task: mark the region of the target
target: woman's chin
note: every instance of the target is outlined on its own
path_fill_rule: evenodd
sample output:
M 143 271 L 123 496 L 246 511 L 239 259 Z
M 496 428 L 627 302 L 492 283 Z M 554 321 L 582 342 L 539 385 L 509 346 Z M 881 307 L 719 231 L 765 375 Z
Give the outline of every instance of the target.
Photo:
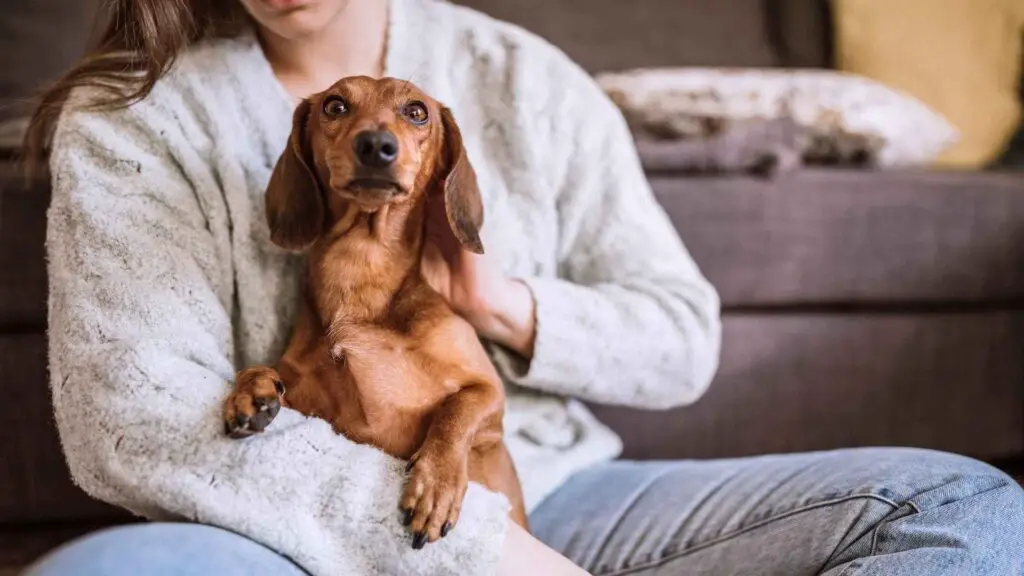
M 296 39 L 312 35 L 322 31 L 348 4 L 349 0 L 242 0 L 243 5 L 260 26 L 283 38 Z

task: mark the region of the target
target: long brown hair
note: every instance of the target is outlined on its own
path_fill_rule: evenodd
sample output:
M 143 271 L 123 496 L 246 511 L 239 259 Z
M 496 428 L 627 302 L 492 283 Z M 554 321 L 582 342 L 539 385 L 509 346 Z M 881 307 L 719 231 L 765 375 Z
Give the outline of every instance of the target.
M 147 96 L 161 77 L 167 72 L 183 49 L 203 39 L 237 34 L 249 22 L 239 0 L 110 0 L 99 17 L 107 17 L 107 23 L 96 44 L 65 74 L 42 93 L 30 121 L 23 143 L 24 166 L 29 177 L 38 173 L 43 165 L 59 115 L 72 90 L 85 86 L 101 88 L 105 97 L 91 104 L 99 109 L 114 109 L 128 106 Z

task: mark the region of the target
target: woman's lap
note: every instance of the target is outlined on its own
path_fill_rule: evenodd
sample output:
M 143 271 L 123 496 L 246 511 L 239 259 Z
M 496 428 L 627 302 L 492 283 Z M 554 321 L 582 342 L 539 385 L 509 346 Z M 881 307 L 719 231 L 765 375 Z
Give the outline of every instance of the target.
M 980 462 L 952 455 L 918 450 L 865 449 L 718 461 L 613 462 L 578 474 L 541 504 L 530 518 L 534 534 L 594 574 L 652 574 L 780 575 L 823 574 L 827 576 L 902 575 L 1020 575 L 1024 566 L 1024 491 L 1005 475 Z M 141 524 L 101 531 L 55 551 L 25 573 L 29 576 L 50 576 L 59 574 L 102 575 L 255 574 L 305 574 L 292 563 L 264 547 L 226 530 L 191 524 Z
M 534 534 L 594 574 L 652 574 L 781 575 L 822 574 L 829 576 L 889 575 L 1020 575 L 1024 571 L 1024 491 L 1006 475 L 980 462 L 949 454 L 909 449 L 864 449 L 715 461 L 613 462 L 578 474 L 540 505 L 530 518 Z
M 252 576 L 262 574 L 273 574 L 277 576 L 309 576 L 293 563 L 269 549 L 233 532 L 197 524 L 175 523 L 149 523 L 128 525 L 104 530 L 87 536 L 55 550 L 27 570 L 22 576 L 203 576 L 207 575 L 228 576 Z

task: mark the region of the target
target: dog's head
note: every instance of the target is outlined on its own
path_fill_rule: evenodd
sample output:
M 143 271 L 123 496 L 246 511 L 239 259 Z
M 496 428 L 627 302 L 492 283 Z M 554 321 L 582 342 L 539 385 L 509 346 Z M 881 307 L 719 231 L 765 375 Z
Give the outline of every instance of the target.
M 483 250 L 479 235 L 483 222 L 483 206 L 474 171 L 467 158 L 459 129 L 450 111 L 409 82 L 388 78 L 378 80 L 363 76 L 342 79 L 328 89 L 303 100 L 294 111 L 292 132 L 287 146 L 274 169 L 266 194 L 266 216 L 274 243 L 297 251 L 311 246 L 332 224 L 331 195 L 370 213 L 388 204 L 416 201 L 423 194 L 431 195 L 430 201 L 442 201 L 451 232 L 466 249 L 482 254 Z

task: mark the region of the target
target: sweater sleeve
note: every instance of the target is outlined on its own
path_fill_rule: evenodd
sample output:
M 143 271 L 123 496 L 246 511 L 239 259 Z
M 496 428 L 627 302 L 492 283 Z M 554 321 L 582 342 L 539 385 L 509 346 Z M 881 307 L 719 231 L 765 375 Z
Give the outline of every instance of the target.
M 531 115 L 538 118 L 538 142 L 543 142 L 545 174 L 554 193 L 559 225 L 558 277 L 525 277 L 536 304 L 536 338 L 533 359 L 528 363 L 502 350 L 496 359 L 513 382 L 524 386 L 596 402 L 646 408 L 664 408 L 692 403 L 704 393 L 718 366 L 721 333 L 718 295 L 696 266 L 649 186 L 624 118 L 589 75 L 557 50 L 543 47 L 531 53 L 544 55 L 530 73 L 537 79 L 530 86 L 546 86 L 531 102 Z
M 233 277 L 230 259 L 215 239 L 194 190 L 217 180 L 188 178 L 174 146 L 186 147 L 171 112 L 145 101 L 115 112 L 66 111 L 58 125 L 51 162 L 55 191 L 48 217 L 50 354 L 52 396 L 60 437 L 74 481 L 90 495 L 150 519 L 200 522 L 232 530 L 276 550 L 315 575 L 408 574 L 487 574 L 493 572 L 504 541 L 508 510 L 506 499 L 473 483 L 467 494 L 459 526 L 445 539 L 416 552 L 399 518 L 398 503 L 405 476 L 403 463 L 373 448 L 358 445 L 334 433 L 328 423 L 284 409 L 264 434 L 241 441 L 226 438 L 219 413 L 233 379 Z

